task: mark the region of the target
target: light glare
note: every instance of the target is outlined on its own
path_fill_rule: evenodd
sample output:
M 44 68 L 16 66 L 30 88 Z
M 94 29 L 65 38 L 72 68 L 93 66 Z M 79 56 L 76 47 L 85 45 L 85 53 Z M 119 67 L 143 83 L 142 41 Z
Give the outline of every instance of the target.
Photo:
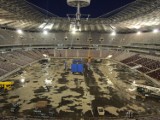
M 47 23 L 42 23 L 39 27 L 40 29 L 44 28 Z
M 72 27 L 72 34 L 75 34 L 77 30 L 76 30 L 75 26 L 73 29 Z
M 18 29 L 17 32 L 19 34 L 23 34 L 23 31 L 20 29 Z
M 112 55 L 109 55 L 108 58 L 112 58 Z
M 25 79 L 23 77 L 21 80 L 21 83 L 24 83 L 25 81 Z
M 140 29 L 142 27 L 140 26 L 134 26 L 135 29 Z
M 52 29 L 54 24 L 50 23 L 48 24 L 43 28 L 46 30 L 51 30 Z
M 45 30 L 44 32 L 43 30 L 43 34 L 46 35 L 48 34 L 48 31 Z
M 138 30 L 137 35 L 140 35 L 141 33 L 141 31 L 139 31 Z
M 47 57 L 49 55 L 43 54 L 44 57 Z
M 154 29 L 153 32 L 154 33 L 158 33 L 160 31 L 158 29 Z
M 111 34 L 112 36 L 116 36 L 116 32 L 114 30 Z

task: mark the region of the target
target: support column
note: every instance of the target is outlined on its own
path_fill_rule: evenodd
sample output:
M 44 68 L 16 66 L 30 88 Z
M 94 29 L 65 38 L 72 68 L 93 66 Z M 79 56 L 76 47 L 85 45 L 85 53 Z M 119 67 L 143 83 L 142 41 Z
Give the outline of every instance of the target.
M 54 57 L 56 57 L 56 52 L 54 48 Z
M 102 58 L 102 50 L 100 48 L 100 58 Z
M 68 52 L 66 48 L 65 55 L 66 59 L 68 56 Z
M 79 57 L 79 50 L 77 50 L 77 57 Z

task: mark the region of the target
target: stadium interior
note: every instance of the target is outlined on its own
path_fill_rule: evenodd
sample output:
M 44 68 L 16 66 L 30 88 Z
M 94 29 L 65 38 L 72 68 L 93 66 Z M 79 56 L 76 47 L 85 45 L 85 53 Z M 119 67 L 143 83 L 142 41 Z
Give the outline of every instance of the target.
M 0 0 L 0 95 L 0 120 L 12 120 L 16 119 L 21 120 L 106 120 L 160 120 L 160 0 L 136 0 L 120 8 L 96 18 L 89 18 L 89 15 L 83 16 L 79 8 L 88 6 L 92 0 L 66 0 L 67 4 L 72 7 L 77 7 L 77 12 L 74 16 L 70 15 L 66 17 L 60 17 L 51 13 L 46 19 L 46 10 L 41 9 L 25 0 Z

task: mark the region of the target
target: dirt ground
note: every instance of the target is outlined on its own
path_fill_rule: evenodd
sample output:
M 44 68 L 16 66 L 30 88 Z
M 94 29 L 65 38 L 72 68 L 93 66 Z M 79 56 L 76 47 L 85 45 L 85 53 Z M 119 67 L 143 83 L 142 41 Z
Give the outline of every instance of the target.
M 148 98 L 138 94 L 133 86 L 133 82 L 140 84 L 151 86 L 154 86 L 154 84 L 140 74 L 112 61 L 108 60 L 104 60 L 99 63 L 92 62 L 89 70 L 85 64 L 83 69 L 85 69 L 83 74 L 72 74 L 70 67 L 72 63 L 72 59 L 52 59 L 47 63 L 39 62 L 27 67 L 24 69 L 5 79 L 5 81 L 14 81 L 15 83 L 12 91 L 1 91 L 0 102 L 0 115 L 24 115 L 41 116 L 64 117 L 102 117 L 98 114 L 97 107 L 103 107 L 105 112 L 103 117 L 119 117 L 126 116 L 129 110 L 133 115 L 143 115 L 160 114 L 160 101 L 156 99 Z M 19 106 L 15 112 L 11 112 L 11 107 L 12 109 L 15 103 Z M 64 69 L 64 61 L 66 61 L 67 66 L 67 70 Z M 38 102 L 46 105 L 38 105 L 42 107 L 37 107 Z

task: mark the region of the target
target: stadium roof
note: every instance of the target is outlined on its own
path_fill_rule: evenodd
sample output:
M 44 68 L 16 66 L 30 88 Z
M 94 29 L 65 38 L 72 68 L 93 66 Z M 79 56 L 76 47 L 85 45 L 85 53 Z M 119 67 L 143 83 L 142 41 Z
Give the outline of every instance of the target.
M 136 0 L 136 1 L 129 4 L 112 12 L 103 15 L 97 18 L 91 18 L 87 20 L 83 18 L 81 20 L 81 31 L 88 32 L 109 32 L 113 31 L 122 32 L 133 32 L 138 30 L 145 31 L 149 31 L 155 28 L 159 28 L 160 24 L 160 0 Z M 71 21 L 68 20 L 68 18 L 63 18 L 48 12 L 48 11 L 44 10 L 33 5 L 24 0 L 0 0 L 0 28 L 21 29 L 31 31 L 40 31 L 43 29 L 40 29 L 48 26 L 52 29 L 49 31 L 62 31 L 66 32 L 70 30 Z M 45 12 L 49 13 L 48 17 L 47 18 Z

